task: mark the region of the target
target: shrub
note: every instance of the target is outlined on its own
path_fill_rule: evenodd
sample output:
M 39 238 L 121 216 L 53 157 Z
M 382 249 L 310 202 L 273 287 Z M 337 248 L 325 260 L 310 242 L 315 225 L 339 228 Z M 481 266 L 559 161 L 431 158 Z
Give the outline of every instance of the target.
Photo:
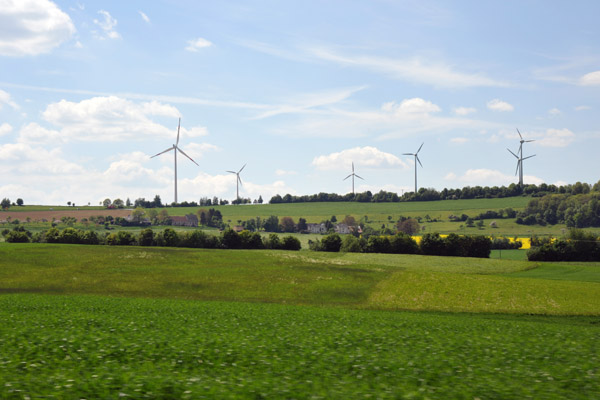
M 281 242 L 279 236 L 273 233 L 264 239 L 264 247 L 267 249 L 280 249 L 281 247 Z
M 352 235 L 345 235 L 345 236 L 342 241 L 341 248 L 340 246 L 340 251 L 345 252 L 351 252 L 358 253 L 363 251 L 360 240 Z
M 155 243 L 154 237 L 154 233 L 151 228 L 145 228 L 139 233 L 137 241 L 140 246 L 153 246 Z
M 439 233 L 427 233 L 421 238 L 420 247 L 422 253 L 426 255 L 436 255 L 440 256 L 444 254 L 445 250 L 445 246 L 444 239 L 440 237 Z
M 18 231 L 9 231 L 5 236 L 5 238 L 6 242 L 11 243 L 27 243 L 30 241 L 30 237 L 28 236 L 26 232 Z
M 130 232 L 122 231 L 117 232 L 109 234 L 106 238 L 106 243 L 109 245 L 131 245 L 135 243 L 135 237 Z
M 282 241 L 282 249 L 285 250 L 297 251 L 301 249 L 301 245 L 300 241 L 296 237 L 290 236 L 285 236 Z
M 70 228 L 65 228 L 60 234 L 59 238 L 57 239 L 61 242 L 59 243 L 72 244 L 79 244 L 80 242 L 80 231 L 74 228 L 68 227 Z
M 221 242 L 223 247 L 227 249 L 241 249 L 242 241 L 238 233 L 232 229 L 229 228 L 222 232 L 221 238 Z
M 389 240 L 392 253 L 399 254 L 417 254 L 419 251 L 418 245 L 414 239 L 408 234 L 402 233 L 404 232 L 400 232 L 393 236 Z
M 342 241 L 340 236 L 336 233 L 331 233 L 333 234 L 326 235 L 321 241 L 322 251 L 331 252 L 339 252 L 341 247 L 341 243 Z

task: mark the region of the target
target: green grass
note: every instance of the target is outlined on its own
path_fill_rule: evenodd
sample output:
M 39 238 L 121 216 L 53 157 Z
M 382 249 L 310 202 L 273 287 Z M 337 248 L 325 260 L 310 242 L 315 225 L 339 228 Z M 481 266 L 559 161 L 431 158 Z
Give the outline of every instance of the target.
M 518 275 L 539 265 L 524 261 L 399 255 L 238 250 L 240 251 L 40 244 L 5 244 L 0 244 L 0 292 L 17 293 L 88 294 L 118 296 L 261 302 L 395 310 L 520 313 L 563 315 L 600 315 L 600 269 L 587 269 L 588 279 L 567 280 L 537 279 Z
M 532 278 L 550 280 L 563 280 L 570 281 L 593 282 L 600 283 L 600 263 L 581 263 L 577 264 L 561 263 L 543 263 L 540 267 L 533 269 L 521 271 L 507 275 L 513 277 Z
M 393 399 L 489 399 L 496 398 L 591 399 L 600 397 L 600 327 L 598 318 L 573 318 L 389 312 L 258 304 L 72 296 L 22 295 L 0 295 L 0 399 L 39 398 L 185 398 L 278 399 L 301 398 L 328 399 L 368 398 Z

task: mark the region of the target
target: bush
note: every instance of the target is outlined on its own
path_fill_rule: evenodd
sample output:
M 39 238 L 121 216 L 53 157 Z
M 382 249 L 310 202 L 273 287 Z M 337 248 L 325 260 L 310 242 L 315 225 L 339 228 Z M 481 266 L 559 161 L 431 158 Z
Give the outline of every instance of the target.
M 261 235 L 257 232 L 251 232 L 247 230 L 243 230 L 239 235 L 241 242 L 241 248 L 248 249 L 263 249 L 264 246 Z
M 363 246 L 361 246 L 361 241 L 357 238 L 352 235 L 345 235 L 345 236 L 342 241 L 341 248 L 340 246 L 340 251 L 345 252 L 350 252 L 359 253 L 363 251 Z
M 109 234 L 106 239 L 106 243 L 109 245 L 131 245 L 135 244 L 135 237 L 130 232 L 122 231 L 117 232 Z
M 238 233 L 232 229 L 227 228 L 222 234 L 221 239 L 222 246 L 227 249 L 241 249 L 242 241 Z
M 440 256 L 445 254 L 445 246 L 444 239 L 440 237 L 439 233 L 427 233 L 421 238 L 420 247 L 422 253 L 426 255 L 436 255 Z
M 79 244 L 80 242 L 80 231 L 74 228 L 65 228 L 60 234 L 59 239 L 60 243 L 71 244 Z
M 301 249 L 301 245 L 300 240 L 295 237 L 291 236 L 287 236 L 283 238 L 282 243 L 282 247 L 280 247 L 284 250 L 297 251 Z
M 414 239 L 408 234 L 402 233 L 404 232 L 400 232 L 393 236 L 389 240 L 392 253 L 399 254 L 417 254 L 419 251 L 418 245 Z
M 331 252 L 339 252 L 341 247 L 341 242 L 342 242 L 341 238 L 338 233 L 334 233 L 332 234 L 326 235 L 321 241 L 322 251 Z
M 139 233 L 137 241 L 139 246 L 153 246 L 155 243 L 154 237 L 154 233 L 151 228 L 145 228 Z
M 9 231 L 5 236 L 5 238 L 6 242 L 11 243 L 28 243 L 30 240 L 29 234 L 28 236 L 26 232 L 18 231 Z
M 280 249 L 282 245 L 280 239 L 278 235 L 272 232 L 269 236 L 264 239 L 264 247 L 267 249 Z

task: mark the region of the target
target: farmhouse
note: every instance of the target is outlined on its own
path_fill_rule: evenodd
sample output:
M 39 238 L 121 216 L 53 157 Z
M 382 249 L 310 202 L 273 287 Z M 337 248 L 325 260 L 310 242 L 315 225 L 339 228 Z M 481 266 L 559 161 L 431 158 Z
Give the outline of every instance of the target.
M 346 224 L 342 223 L 335 225 L 335 232 L 339 234 L 350 234 L 352 230 L 351 227 Z
M 172 216 L 170 217 L 172 225 L 174 226 L 178 226 L 197 227 L 198 225 L 198 217 L 194 214 L 188 214 L 184 216 Z
M 325 234 L 327 231 L 325 224 L 321 223 L 322 224 L 308 223 L 307 226 L 307 230 L 309 233 L 318 234 Z

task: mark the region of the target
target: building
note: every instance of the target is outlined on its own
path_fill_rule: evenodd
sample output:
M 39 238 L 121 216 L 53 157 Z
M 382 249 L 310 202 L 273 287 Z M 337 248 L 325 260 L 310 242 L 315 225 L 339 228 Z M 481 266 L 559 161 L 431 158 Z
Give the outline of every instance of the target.
M 188 214 L 184 216 L 172 216 L 170 217 L 171 221 L 172 226 L 178 226 L 197 227 L 198 225 L 198 217 L 194 214 Z
M 319 224 L 309 223 L 305 225 L 307 225 L 307 229 L 308 233 L 319 234 L 323 234 L 327 233 L 327 229 L 324 223 Z

